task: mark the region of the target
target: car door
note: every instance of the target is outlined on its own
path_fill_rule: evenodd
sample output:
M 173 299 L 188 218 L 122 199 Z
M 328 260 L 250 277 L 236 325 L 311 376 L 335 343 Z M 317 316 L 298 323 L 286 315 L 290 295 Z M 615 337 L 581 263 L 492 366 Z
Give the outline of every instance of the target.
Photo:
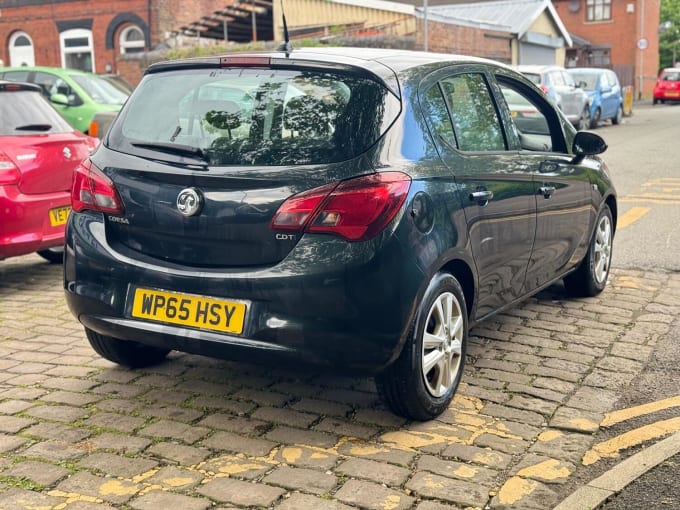
M 600 77 L 601 95 L 602 119 L 612 118 L 615 115 L 618 104 L 616 97 L 615 84 L 611 78 L 610 73 L 606 72 L 603 72 Z
M 558 278 L 580 258 L 587 243 L 591 208 L 589 197 L 589 169 L 586 162 L 579 162 L 569 152 L 565 129 L 572 129 L 543 98 L 531 88 L 509 76 L 499 74 L 497 78 L 501 93 L 505 97 L 515 97 L 519 95 L 535 107 L 542 122 L 533 119 L 531 124 L 522 122 L 520 118 L 511 115 L 510 146 L 519 148 L 515 164 L 525 172 L 532 174 L 536 219 L 535 237 L 527 271 L 524 292 L 530 292 Z
M 506 137 L 489 85 L 489 77 L 480 65 L 444 70 L 432 75 L 420 85 L 420 99 L 432 136 L 458 190 L 458 199 L 465 215 L 470 247 L 476 267 L 478 284 L 475 319 L 478 319 L 521 297 L 526 270 L 531 254 L 534 237 L 536 200 L 534 196 L 535 186 L 531 168 L 517 164 L 518 151 L 509 151 Z

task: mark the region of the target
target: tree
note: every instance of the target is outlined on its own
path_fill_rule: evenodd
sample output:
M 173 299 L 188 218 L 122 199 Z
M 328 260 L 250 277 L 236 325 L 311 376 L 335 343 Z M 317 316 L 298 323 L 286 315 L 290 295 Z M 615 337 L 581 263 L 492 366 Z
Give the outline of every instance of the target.
M 659 40 L 659 66 L 661 69 L 667 67 L 673 67 L 680 58 L 680 0 L 661 0 L 660 15 Z

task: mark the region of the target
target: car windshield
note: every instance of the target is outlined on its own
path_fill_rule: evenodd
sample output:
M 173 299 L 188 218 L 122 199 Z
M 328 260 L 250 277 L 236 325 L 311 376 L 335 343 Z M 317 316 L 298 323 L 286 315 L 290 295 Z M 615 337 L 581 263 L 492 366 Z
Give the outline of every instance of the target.
M 0 132 L 0 136 L 17 135 L 24 135 L 40 133 L 63 133 L 70 132 L 74 130 L 42 96 L 38 91 L 17 91 L 15 92 L 0 92 Z
M 90 75 L 72 75 L 73 80 L 78 84 L 93 101 L 99 104 L 107 104 L 122 105 L 126 100 L 128 95 L 119 88 L 115 86 L 105 79 L 98 76 Z
M 590 73 L 586 73 L 570 72 L 575 82 L 578 84 L 582 82 L 585 83 L 584 90 L 596 90 L 597 86 L 598 78 L 599 74 Z
M 386 114 L 387 108 L 400 102 L 380 84 L 370 79 L 349 74 L 310 71 L 246 69 L 196 69 L 149 74 L 139 85 L 114 126 L 110 145 L 115 149 L 117 144 L 123 144 L 120 148 L 140 154 L 153 150 L 154 143 L 158 149 L 157 159 L 168 159 L 171 144 L 179 145 L 177 155 L 192 147 L 212 165 L 292 165 L 330 163 L 349 159 L 363 152 L 378 139 L 394 119 L 395 114 Z

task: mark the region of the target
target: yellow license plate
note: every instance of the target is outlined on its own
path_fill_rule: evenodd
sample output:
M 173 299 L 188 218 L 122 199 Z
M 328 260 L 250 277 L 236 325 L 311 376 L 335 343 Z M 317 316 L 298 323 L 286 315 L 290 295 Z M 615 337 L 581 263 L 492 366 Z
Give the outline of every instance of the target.
M 680 91 L 671 91 L 666 93 L 666 95 L 669 97 L 676 97 L 680 96 Z
M 131 315 L 136 318 L 217 331 L 238 334 L 242 333 L 247 305 L 242 302 L 229 301 L 207 297 L 154 290 L 143 288 L 135 288 Z
M 49 210 L 49 214 L 50 222 L 51 226 L 58 226 L 66 224 L 67 219 L 71 209 L 69 206 L 64 206 L 62 207 L 54 208 Z

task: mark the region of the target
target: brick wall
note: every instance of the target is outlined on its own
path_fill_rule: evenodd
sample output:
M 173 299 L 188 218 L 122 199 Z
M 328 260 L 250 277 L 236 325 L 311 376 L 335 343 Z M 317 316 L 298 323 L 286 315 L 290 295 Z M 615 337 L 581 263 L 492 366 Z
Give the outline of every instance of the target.
M 430 20 L 428 24 L 428 50 L 434 52 L 469 55 L 488 58 L 504 62 L 510 63 L 512 55 L 510 35 L 506 33 L 485 30 L 459 25 L 454 25 L 446 23 L 434 22 Z M 423 49 L 424 35 L 423 20 L 419 18 L 418 22 L 416 47 Z
M 118 24 L 114 27 L 111 22 L 120 14 L 131 14 L 136 16 L 149 26 L 152 49 L 165 40 L 166 34 L 184 24 L 188 24 L 228 4 L 228 0 L 78 0 L 53 3 L 48 0 L 41 2 L 34 0 L 17 0 L 10 2 L 0 2 L 0 58 L 6 65 L 10 65 L 9 40 L 12 34 L 17 31 L 22 31 L 28 34 L 34 43 L 35 65 L 62 67 L 62 62 L 57 22 L 75 22 L 91 20 L 93 36 L 95 71 L 101 73 L 106 72 L 108 64 L 112 73 L 119 72 L 120 50 L 118 46 L 118 38 L 121 32 L 129 23 Z M 107 30 L 115 28 L 113 36 L 114 48 L 107 48 Z
M 553 0 L 554 6 L 568 31 L 596 45 L 610 45 L 611 68 L 626 66 L 631 67 L 634 78 L 635 96 L 649 98 L 652 93 L 658 69 L 658 35 L 660 0 L 612 0 L 612 15 L 610 20 L 592 21 L 587 20 L 586 0 L 582 0 L 578 9 L 570 8 L 573 2 L 569 0 Z M 637 42 L 644 37 L 649 45 L 644 50 L 638 49 Z

